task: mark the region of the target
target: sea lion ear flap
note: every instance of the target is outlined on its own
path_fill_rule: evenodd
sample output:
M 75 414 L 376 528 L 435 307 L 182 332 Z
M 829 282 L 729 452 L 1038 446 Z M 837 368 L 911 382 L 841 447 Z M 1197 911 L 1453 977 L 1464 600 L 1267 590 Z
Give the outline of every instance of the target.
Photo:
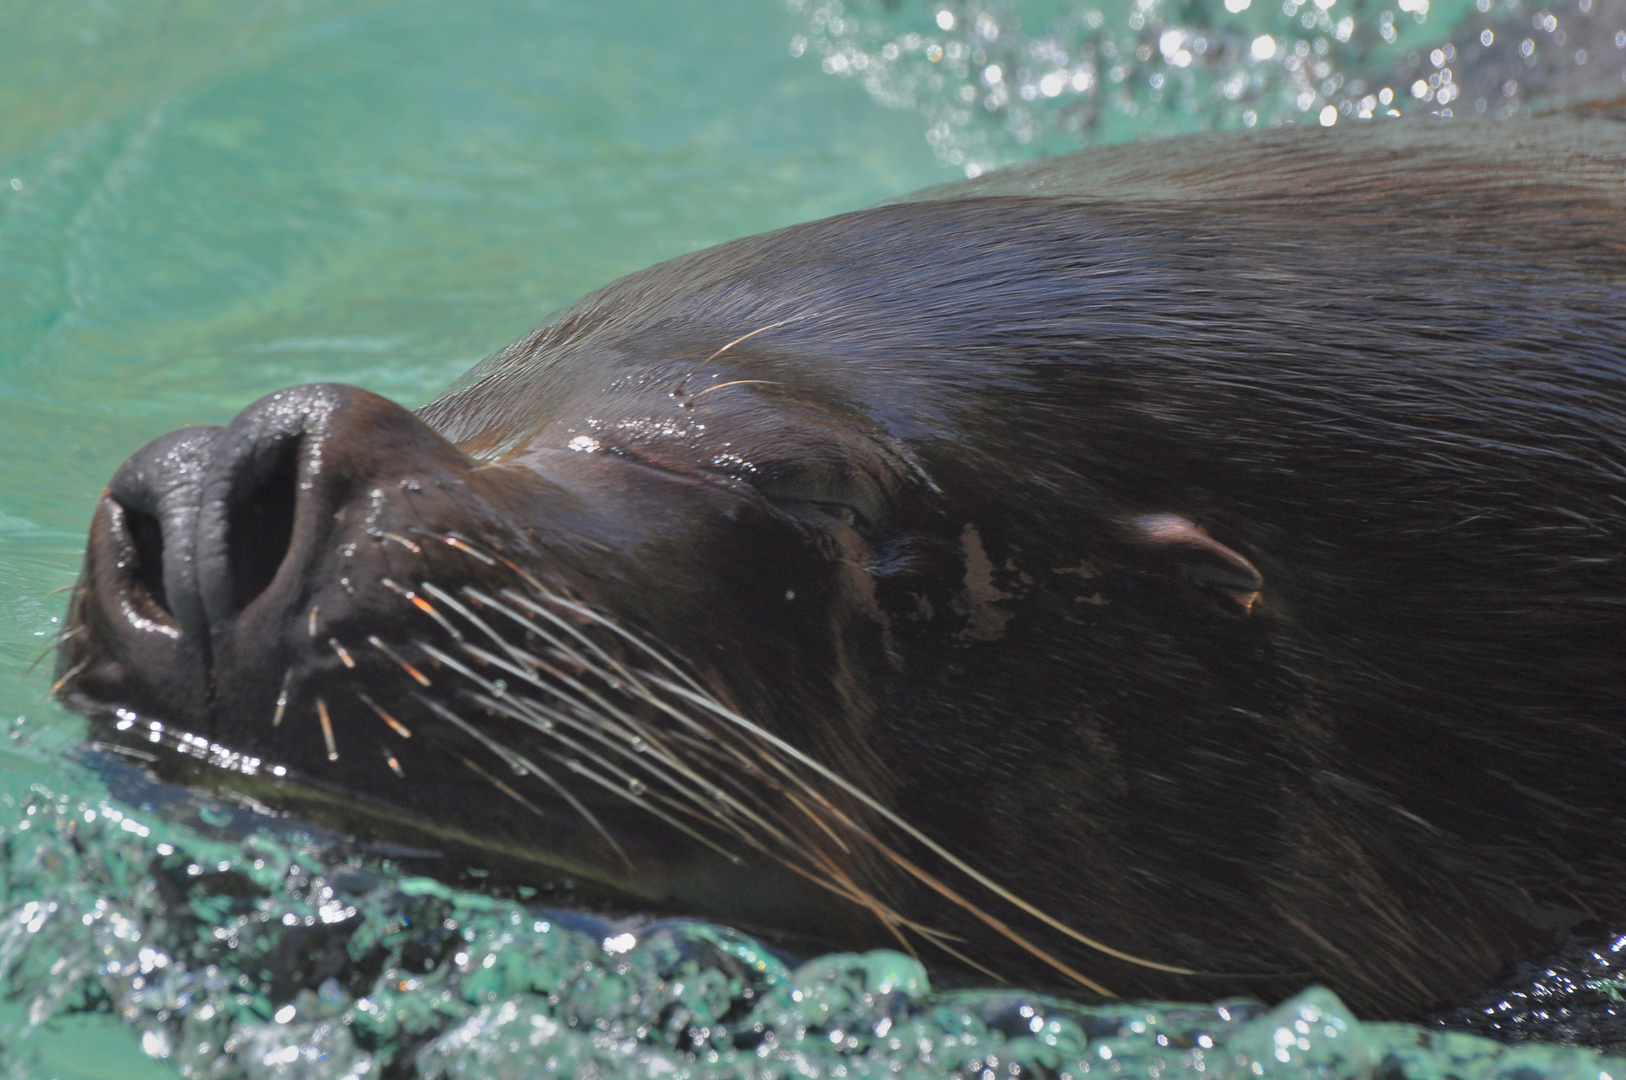
M 1215 540 L 1202 528 L 1189 520 L 1174 514 L 1140 514 L 1127 522 L 1131 539 L 1138 544 L 1164 551 L 1176 561 L 1183 576 L 1198 585 L 1220 591 L 1239 604 L 1245 614 L 1252 612 L 1259 601 L 1264 578 L 1251 561 L 1233 549 Z

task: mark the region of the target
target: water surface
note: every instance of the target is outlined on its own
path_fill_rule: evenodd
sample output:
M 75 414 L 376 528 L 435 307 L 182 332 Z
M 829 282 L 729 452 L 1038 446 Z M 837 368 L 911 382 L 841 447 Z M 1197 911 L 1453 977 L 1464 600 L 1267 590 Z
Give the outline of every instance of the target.
M 1287 0 L 973 3 L 711 0 L 707 3 L 539 0 L 242 0 L 0 1 L 0 706 L 0 835 L 18 852 L 27 806 L 110 806 L 103 782 L 71 763 L 81 722 L 42 701 L 52 663 L 30 668 L 55 633 L 95 499 L 119 462 L 142 442 L 180 425 L 224 422 L 260 394 L 313 379 L 351 382 L 413 405 L 586 290 L 651 263 L 735 237 L 864 205 L 1049 151 L 1201 128 L 1377 122 L 1402 111 L 1508 116 L 1571 94 L 1606 95 L 1626 56 L 1626 19 L 1590 0 L 1543 8 L 1506 0 Z M 65 1016 L 26 1032 L 20 1004 L 10 1006 L 14 1069 L 67 1077 L 163 1075 L 180 1057 L 104 1012 Z M 78 864 L 60 863 L 62 884 L 113 888 Z M 0 907 L 11 909 L 39 879 L 0 882 Z

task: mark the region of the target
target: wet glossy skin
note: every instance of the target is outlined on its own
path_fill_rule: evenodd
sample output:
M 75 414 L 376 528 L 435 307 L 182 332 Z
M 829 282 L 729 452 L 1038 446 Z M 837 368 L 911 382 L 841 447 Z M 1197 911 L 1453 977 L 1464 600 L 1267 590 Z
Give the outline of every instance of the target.
M 65 694 L 139 738 L 155 716 L 350 801 L 517 849 L 625 895 L 864 946 L 888 940 L 881 914 L 932 955 L 1009 974 L 1169 996 L 1286 990 L 1319 979 L 1368 1012 L 1401 1014 L 1472 992 L 1512 959 L 1536 957 L 1576 922 L 1626 913 L 1626 691 L 1618 669 L 1626 609 L 1620 446 L 1626 445 L 1626 141 L 1611 127 L 1291 132 L 1133 148 L 715 248 L 612 284 L 481 366 L 418 417 L 348 387 L 302 387 L 252 407 L 225 430 L 135 456 L 99 510 L 62 665 Z M 1163 966 L 1115 959 L 1085 938 Z M 546 708 L 576 724 L 565 744 Z

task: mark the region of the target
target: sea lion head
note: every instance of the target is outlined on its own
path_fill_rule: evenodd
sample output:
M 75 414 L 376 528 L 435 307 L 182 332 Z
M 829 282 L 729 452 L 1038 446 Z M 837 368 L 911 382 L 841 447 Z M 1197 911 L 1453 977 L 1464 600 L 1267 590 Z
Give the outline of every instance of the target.
M 762 791 L 718 790 L 717 769 L 766 768 L 739 748 L 774 739 L 842 762 L 847 776 L 873 791 L 884 786 L 863 748 L 879 687 L 897 673 L 875 567 L 898 520 L 930 501 L 930 484 L 905 448 L 856 411 L 761 371 L 739 345 L 685 356 L 618 357 L 613 373 L 591 349 L 566 350 L 527 386 L 521 417 L 494 407 L 489 385 L 476 397 L 453 394 L 425 419 L 363 389 L 327 383 L 294 387 L 255 402 L 224 427 L 183 429 L 147 444 L 119 470 L 98 504 L 61 666 L 66 694 L 138 738 L 154 732 L 221 749 L 308 787 L 382 804 L 466 836 L 518 838 L 545 829 L 552 862 L 652 901 L 684 890 L 673 877 L 716 882 L 715 860 L 736 864 L 774 806 Z M 760 732 L 729 731 L 729 716 L 767 722 Z
M 1502 965 L 1539 956 L 1567 926 L 1622 905 L 1618 772 L 1569 763 L 1620 758 L 1620 528 L 1620 133 L 1614 129 L 1389 127 L 1216 136 L 1037 166 L 942 195 L 742 239 L 638 273 L 585 298 L 414 414 L 352 387 L 302 386 L 252 405 L 226 427 L 181 430 L 136 453 L 101 500 L 59 656 L 59 691 L 131 749 L 226 765 L 253 797 L 509 855 L 645 905 L 810 934 L 846 948 L 897 940 L 985 974 L 1152 995 L 1285 992 L 1322 979 L 1359 1008 L 1395 1015 L 1480 989 Z

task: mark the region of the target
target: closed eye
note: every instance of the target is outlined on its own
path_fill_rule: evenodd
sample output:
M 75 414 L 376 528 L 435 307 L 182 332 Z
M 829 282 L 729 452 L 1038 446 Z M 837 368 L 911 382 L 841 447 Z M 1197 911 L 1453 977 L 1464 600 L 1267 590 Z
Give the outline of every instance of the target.
M 863 532 L 871 531 L 872 525 L 868 518 L 853 507 L 845 504 L 828 502 L 812 501 L 811 505 L 851 527 Z
M 871 491 L 865 484 L 851 482 L 846 476 L 833 476 L 826 472 L 805 471 L 785 476 L 758 476 L 752 478 L 752 485 L 773 501 L 810 507 L 864 533 L 873 532 L 880 518 L 881 499 L 878 492 Z

